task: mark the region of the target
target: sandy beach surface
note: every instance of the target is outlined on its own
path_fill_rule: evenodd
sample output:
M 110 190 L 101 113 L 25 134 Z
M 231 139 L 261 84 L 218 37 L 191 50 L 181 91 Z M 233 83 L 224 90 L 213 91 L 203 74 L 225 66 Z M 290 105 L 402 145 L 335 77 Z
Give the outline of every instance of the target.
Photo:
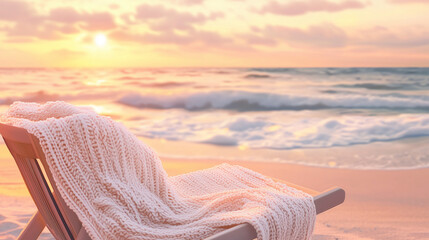
M 269 176 L 320 191 L 336 186 L 346 189 L 346 199 L 345 203 L 318 216 L 313 239 L 319 240 L 330 239 L 429 239 L 429 190 L 428 186 L 429 178 L 429 169 L 401 170 L 352 170 L 332 168 L 322 168 L 280 163 L 242 162 L 228 162 L 241 165 Z M 4 145 L 0 145 L 0 239 L 15 239 L 34 211 L 35 207 L 23 184 L 17 168 Z M 208 160 L 188 160 L 163 158 L 163 164 L 169 175 L 175 175 L 206 168 L 222 163 L 222 161 Z M 46 230 L 39 239 L 52 239 L 50 235 Z
M 238 164 L 266 175 L 320 191 L 336 186 L 342 187 L 346 192 L 346 199 L 345 203 L 318 216 L 313 239 L 429 239 L 429 169 L 403 170 L 353 170 L 315 167 L 278 163 L 236 162 L 229 162 L 233 164 Z M 164 159 L 163 164 L 169 174 L 174 175 L 205 168 L 221 163 L 220 161 L 195 161 Z

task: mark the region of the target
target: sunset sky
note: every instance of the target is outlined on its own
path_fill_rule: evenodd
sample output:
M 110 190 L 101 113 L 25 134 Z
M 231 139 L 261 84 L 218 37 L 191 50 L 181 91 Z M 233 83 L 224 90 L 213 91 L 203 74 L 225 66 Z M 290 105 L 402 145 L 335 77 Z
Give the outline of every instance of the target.
M 177 0 L 155 1 L 102 1 L 76 0 L 64 1 L 44 0 L 20 1 L 0 0 L 0 67 L 180 67 L 185 66 L 206 67 L 326 67 L 429 66 L 429 0 L 289 0 L 285 1 L 231 0 Z

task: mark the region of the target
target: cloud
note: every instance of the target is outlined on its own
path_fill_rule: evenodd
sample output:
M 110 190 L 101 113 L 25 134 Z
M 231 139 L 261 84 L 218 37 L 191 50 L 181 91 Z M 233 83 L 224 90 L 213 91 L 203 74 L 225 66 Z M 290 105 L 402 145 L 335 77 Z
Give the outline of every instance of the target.
M 14 27 L 10 28 L 7 32 L 8 36 L 14 38 L 23 39 L 27 39 L 29 40 L 34 38 L 48 40 L 57 40 L 62 38 L 62 35 L 60 34 L 62 27 L 54 24 L 48 23 L 40 24 L 37 28 L 29 22 L 17 22 Z M 72 29 L 67 29 L 68 33 Z
M 129 24 L 138 25 L 143 23 L 149 27 L 150 31 L 143 33 L 139 33 L 123 30 L 117 30 L 113 31 L 109 34 L 109 38 L 119 41 L 135 42 L 142 44 L 162 44 L 185 45 L 221 46 L 232 45 L 232 40 L 214 32 L 203 30 L 198 30 L 194 27 L 196 26 L 218 18 L 223 17 L 223 14 L 218 12 L 209 14 L 193 13 L 178 11 L 159 5 L 142 4 L 138 6 L 134 17 L 122 15 L 123 20 Z
M 116 26 L 114 18 L 110 13 L 106 12 L 94 12 L 90 13 L 86 12 L 79 12 L 71 7 L 65 7 L 63 8 L 58 8 L 51 10 L 49 16 L 46 18 L 50 21 L 61 23 L 68 25 L 78 24 L 80 28 L 93 31 L 102 30 L 107 30 L 115 28 Z
M 401 28 L 393 29 L 381 26 L 376 26 L 369 28 L 350 32 L 346 32 L 342 29 L 330 23 L 310 26 L 305 29 L 274 25 L 269 25 L 263 28 L 253 28 L 253 31 L 263 36 L 267 36 L 279 43 L 285 43 L 294 48 L 336 48 L 351 47 L 372 46 L 395 49 L 396 48 L 412 48 L 416 47 L 429 46 L 429 29 L 421 26 L 409 26 L 405 29 Z M 248 36 L 250 40 L 255 36 Z
M 350 9 L 357 9 L 366 7 L 362 2 L 354 0 L 348 0 L 340 2 L 333 2 L 326 0 L 316 0 L 312 1 L 307 1 L 305 2 L 301 1 L 297 1 L 285 3 L 279 3 L 275 1 L 270 2 L 264 6 L 259 10 L 262 13 L 269 13 L 281 15 L 286 15 L 290 16 L 301 15 L 312 12 L 336 12 L 345 10 Z
M 118 30 L 113 32 L 108 36 L 112 39 L 119 41 L 136 42 L 142 44 L 166 44 L 183 45 L 200 44 L 210 46 L 221 46 L 232 42 L 233 41 L 220 35 L 216 33 L 208 31 L 199 31 L 191 30 L 184 35 L 175 33 L 171 31 L 167 31 L 155 34 L 151 33 L 135 34 L 120 30 Z
M 405 29 L 397 29 L 396 31 L 385 27 L 380 26 L 376 26 L 371 28 L 363 30 L 356 34 L 352 39 L 352 44 L 359 45 L 368 45 L 380 47 L 401 48 L 418 47 L 425 46 L 429 46 L 429 30 L 422 28 L 414 28 L 410 26 Z
M 302 48 L 310 47 L 327 48 L 336 48 L 345 46 L 347 41 L 347 36 L 345 32 L 341 29 L 332 24 L 325 23 L 320 25 L 311 26 L 306 29 L 302 29 L 282 26 L 269 25 L 262 29 L 260 29 L 264 34 L 265 36 L 269 36 L 278 41 L 279 43 L 283 42 L 293 47 Z
M 146 33 L 142 34 L 135 33 L 131 33 L 128 31 L 117 30 L 109 33 L 109 38 L 117 41 L 132 42 L 136 42 L 142 44 L 146 44 L 150 43 L 157 44 L 180 44 L 178 45 L 188 44 L 193 40 L 187 36 L 178 35 L 172 32 L 167 32 L 159 34 Z
M 275 46 L 282 43 L 286 44 L 293 48 L 319 48 L 317 49 L 330 48 L 359 47 L 359 49 L 364 46 L 369 46 L 381 48 L 397 49 L 402 48 L 404 49 L 429 46 L 429 28 L 421 26 L 407 26 L 407 28 L 391 28 L 380 26 L 375 26 L 370 28 L 346 32 L 342 29 L 330 23 L 322 23 L 324 24 L 310 26 L 304 29 L 277 25 L 270 25 L 263 27 L 251 27 L 253 34 L 245 34 L 237 35 L 252 45 L 258 45 Z
M 0 20 L 16 22 L 20 22 L 39 21 L 42 19 L 38 15 L 34 8 L 25 2 L 17 1 L 10 1 L 6 0 L 4 1 L 0 1 Z
M 181 3 L 188 5 L 194 5 L 201 4 L 205 1 L 203 0 L 180 0 Z
M 389 0 L 389 2 L 394 3 L 401 4 L 416 3 L 423 3 L 421 4 L 428 3 L 429 5 L 429 1 L 427 0 Z
M 34 7 L 26 2 L 16 1 L 0 1 L 0 20 L 13 23 L 13 25 L 8 27 L 4 27 L 0 29 L 1 31 L 5 32 L 8 37 L 5 41 L 12 42 L 28 42 L 36 39 L 51 40 L 58 40 L 64 38 L 64 35 L 77 33 L 83 30 L 95 31 L 112 29 L 116 27 L 113 15 L 107 12 L 79 12 L 71 7 L 56 8 L 51 10 L 46 16 L 37 12 Z
M 174 0 L 171 2 L 175 2 L 186 6 L 191 5 L 198 5 L 203 4 L 205 0 Z
M 155 5 L 143 4 L 137 7 L 137 11 L 135 17 L 136 20 L 143 22 L 149 25 L 152 30 L 158 31 L 187 30 L 194 29 L 194 25 L 198 24 L 202 24 L 208 21 L 223 17 L 223 14 L 218 12 L 205 15 L 200 13 L 196 14 L 185 12 L 178 11 L 159 5 Z

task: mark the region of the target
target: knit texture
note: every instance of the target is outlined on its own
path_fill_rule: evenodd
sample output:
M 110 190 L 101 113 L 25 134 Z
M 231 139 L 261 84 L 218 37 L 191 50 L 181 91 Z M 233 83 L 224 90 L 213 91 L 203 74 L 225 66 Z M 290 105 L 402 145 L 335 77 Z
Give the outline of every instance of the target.
M 208 169 L 172 177 L 168 177 L 156 153 L 131 133 L 121 124 L 107 117 L 101 116 L 92 111 L 63 102 L 49 102 L 45 104 L 15 102 L 1 118 L 2 122 L 24 128 L 38 138 L 59 191 L 67 204 L 77 215 L 92 239 L 203 239 L 236 224 L 247 222 L 253 225 L 257 232 L 258 239 L 273 240 L 296 240 L 310 239 L 313 231 L 316 213 L 314 203 L 311 196 L 246 168 L 224 164 Z

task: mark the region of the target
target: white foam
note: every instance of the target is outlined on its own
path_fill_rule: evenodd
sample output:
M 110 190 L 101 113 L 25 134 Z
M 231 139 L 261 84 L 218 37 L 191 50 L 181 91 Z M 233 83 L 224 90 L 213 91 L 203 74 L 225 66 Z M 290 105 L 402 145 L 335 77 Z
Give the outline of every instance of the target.
M 429 96 L 408 96 L 396 94 L 397 95 L 377 95 L 373 94 L 369 95 L 352 93 L 344 94 L 310 94 L 306 95 L 288 94 L 263 93 L 244 91 L 215 91 L 213 92 L 193 93 L 173 95 L 151 95 L 129 94 L 119 99 L 118 102 L 127 105 L 139 108 L 157 108 L 161 109 L 182 108 L 189 110 L 216 109 L 231 109 L 243 111 L 260 110 L 273 110 L 290 109 L 294 110 L 307 109 L 342 108 L 382 108 L 395 109 L 418 108 L 429 109 Z
M 245 117 L 236 115 L 232 116 L 221 112 L 206 114 L 202 116 L 185 112 L 173 112 L 169 117 L 156 120 L 147 120 L 138 122 L 137 134 L 144 137 L 206 143 L 218 145 L 242 145 L 252 148 L 285 149 L 306 148 L 323 148 L 337 146 L 344 146 L 382 141 L 390 141 L 408 137 L 429 136 L 429 115 L 419 114 L 405 114 L 393 116 L 347 116 L 320 118 L 292 119 L 288 121 L 280 121 L 268 113 L 262 113 Z

